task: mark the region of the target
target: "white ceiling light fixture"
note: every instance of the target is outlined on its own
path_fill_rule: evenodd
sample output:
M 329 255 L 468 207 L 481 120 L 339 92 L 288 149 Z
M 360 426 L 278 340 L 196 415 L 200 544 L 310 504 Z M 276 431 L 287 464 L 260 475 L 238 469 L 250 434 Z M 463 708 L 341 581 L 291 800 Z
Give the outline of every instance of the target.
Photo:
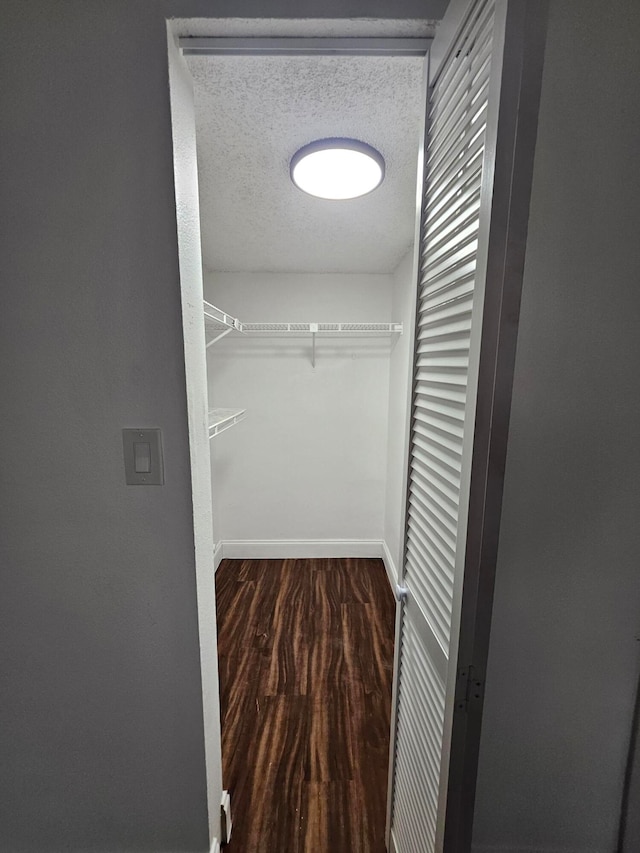
M 301 190 L 313 196 L 333 200 L 345 200 L 360 197 L 371 192 L 381 184 L 385 173 L 385 161 L 381 154 L 371 146 L 361 141 L 345 138 L 326 138 L 311 143 L 298 150 L 291 160 L 290 171 L 292 181 Z

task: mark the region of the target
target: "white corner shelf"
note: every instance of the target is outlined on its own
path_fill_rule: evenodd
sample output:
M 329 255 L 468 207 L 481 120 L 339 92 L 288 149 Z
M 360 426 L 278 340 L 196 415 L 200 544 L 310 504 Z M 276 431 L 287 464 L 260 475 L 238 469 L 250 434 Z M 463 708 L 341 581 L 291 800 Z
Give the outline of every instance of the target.
M 203 310 L 205 327 L 206 345 L 207 349 L 213 344 L 233 331 L 242 332 L 242 322 L 203 299 Z M 208 413 L 208 425 L 209 439 L 220 434 L 243 420 L 246 415 L 246 410 L 242 409 L 218 408 L 211 408 Z
M 216 408 L 209 410 L 208 417 L 209 437 L 210 439 L 230 428 L 244 419 L 246 415 L 246 410 L 242 409 Z

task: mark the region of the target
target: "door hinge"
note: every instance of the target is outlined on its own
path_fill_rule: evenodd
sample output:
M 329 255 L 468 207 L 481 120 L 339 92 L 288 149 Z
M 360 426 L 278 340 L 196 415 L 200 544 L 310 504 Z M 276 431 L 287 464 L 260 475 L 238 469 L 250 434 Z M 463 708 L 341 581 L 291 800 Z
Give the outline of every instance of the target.
M 477 705 L 483 701 L 484 682 L 479 676 L 476 669 L 471 665 L 458 669 L 455 696 L 455 707 L 457 711 L 467 712 L 470 706 Z

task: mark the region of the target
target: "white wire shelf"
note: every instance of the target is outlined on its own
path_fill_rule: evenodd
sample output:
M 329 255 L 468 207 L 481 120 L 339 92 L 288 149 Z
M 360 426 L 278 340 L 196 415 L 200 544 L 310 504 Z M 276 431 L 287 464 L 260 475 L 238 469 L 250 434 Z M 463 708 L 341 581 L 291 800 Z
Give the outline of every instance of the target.
M 369 322 L 365 323 L 343 322 L 328 323 L 294 322 L 243 322 L 206 301 L 203 301 L 203 308 L 208 347 L 232 331 L 253 336 L 280 336 L 289 337 L 298 336 L 305 337 L 310 334 L 328 337 L 384 337 L 403 333 L 403 323 L 385 323 Z
M 403 334 L 403 323 L 248 323 L 241 323 L 243 333 L 249 336 L 306 337 L 311 334 L 326 337 L 388 337 L 394 334 Z
M 209 436 L 210 439 L 230 428 L 244 419 L 246 415 L 246 410 L 242 409 L 214 408 L 208 412 Z
M 393 338 L 403 333 L 403 323 L 378 323 L 374 322 L 358 323 L 350 322 L 320 323 L 308 322 L 304 323 L 278 322 L 261 323 L 257 322 L 243 322 L 204 300 L 203 303 L 206 339 L 208 348 L 231 332 L 236 331 L 250 337 L 279 337 L 290 338 L 311 336 L 312 342 L 311 363 L 315 368 L 316 356 L 316 337 L 325 338 L 340 338 L 344 337 L 359 338 Z

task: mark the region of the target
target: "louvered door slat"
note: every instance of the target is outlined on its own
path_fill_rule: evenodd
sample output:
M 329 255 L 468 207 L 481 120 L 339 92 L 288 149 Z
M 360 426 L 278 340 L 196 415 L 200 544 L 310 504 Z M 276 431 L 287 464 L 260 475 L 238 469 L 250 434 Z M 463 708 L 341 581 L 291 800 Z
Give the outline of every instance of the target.
M 434 501 L 432 497 L 427 494 L 415 492 L 412 496 L 412 501 L 408 510 L 422 520 L 423 525 L 430 516 L 435 514 L 438 518 L 439 522 L 443 529 L 446 529 L 455 542 L 456 527 L 455 526 L 455 508 L 453 514 L 448 514 L 445 508 L 440 505 L 439 501 Z
M 419 494 L 429 494 L 431 490 L 436 494 L 438 500 L 445 498 L 452 506 L 452 514 L 457 522 L 458 491 L 445 481 L 437 476 L 431 476 L 427 479 L 424 471 L 419 474 L 417 472 L 414 478 L 414 491 Z
M 445 242 L 452 237 L 455 229 L 462 229 L 478 215 L 480 198 L 481 170 L 476 170 L 474 162 L 474 173 L 465 175 L 465 181 L 460 180 L 452 185 L 452 193 L 446 195 L 443 199 L 443 204 L 439 206 L 434 205 L 434 209 L 424 230 L 423 237 L 427 239 L 431 250 L 435 251 L 440 247 L 440 243 Z M 463 213 L 465 218 L 460 219 Z
M 403 610 L 395 749 L 395 770 L 391 831 L 396 853 L 433 853 L 437 845 L 447 670 L 451 633 L 456 566 L 460 540 L 459 516 L 468 388 L 470 338 L 473 319 L 481 192 L 494 13 L 494 0 L 477 0 L 430 92 L 425 160 L 425 180 L 419 268 L 404 580 L 410 600 Z
M 449 106 L 447 95 L 453 89 L 456 80 L 461 73 L 468 73 L 469 69 L 465 68 L 461 63 L 456 63 L 454 59 L 467 47 L 474 42 L 479 32 L 489 31 L 491 39 L 493 35 L 494 4 L 489 2 L 474 3 L 469 18 L 465 24 L 463 29 L 458 35 L 448 60 L 439 71 L 436 80 L 432 82 L 432 88 L 428 106 L 428 116 L 436 116 Z
M 416 418 L 414 422 L 414 429 L 417 435 L 420 435 L 423 440 L 457 456 L 460 457 L 459 444 L 459 436 L 446 432 L 441 426 L 439 421 L 432 426 L 425 424 L 422 418 Z M 426 413 L 421 413 L 421 415 L 426 415 Z
M 451 200 L 450 191 L 457 192 L 482 171 L 483 141 L 474 133 L 473 139 L 466 139 L 467 149 L 463 153 L 457 152 L 457 156 L 451 156 L 447 159 L 445 168 L 437 175 L 437 186 L 435 180 L 436 174 L 435 169 L 433 174 L 434 180 L 429 199 L 425 199 L 425 208 L 428 215 L 433 215 L 443 202 Z
M 436 182 L 446 178 L 451 163 L 461 160 L 466 157 L 472 159 L 478 132 L 483 125 L 486 114 L 487 101 L 477 101 L 474 105 L 469 101 L 464 116 L 464 120 L 461 124 L 460 132 L 454 135 L 449 144 L 444 144 L 437 150 L 430 163 L 430 171 L 432 180 Z M 468 146 L 471 151 L 466 151 L 463 146 Z
M 425 275 L 431 275 L 437 265 L 449 259 L 453 259 L 471 244 L 475 242 L 477 247 L 477 223 L 480 201 L 480 187 L 477 186 L 470 201 L 466 199 L 462 202 L 460 210 L 456 210 L 443 224 L 439 233 L 428 236 L 430 257 L 422 270 Z
M 399 702 L 398 731 L 403 730 L 403 741 L 398 743 L 398 756 L 396 778 L 397 793 L 394 820 L 395 845 L 398 853 L 415 853 L 434 850 L 437 820 L 437 799 L 425 796 L 426 792 L 437 790 L 439 783 L 440 754 L 445 705 L 439 700 L 445 689 L 426 654 L 422 654 L 416 630 L 410 621 L 406 619 L 402 639 L 402 646 L 406 651 L 406 659 L 403 663 Z
M 491 39 L 487 39 L 477 62 L 475 76 L 470 86 L 468 79 L 463 78 L 460 85 L 468 88 L 464 98 L 459 101 L 457 107 L 442 117 L 438 124 L 437 120 L 431 127 L 431 132 L 427 153 L 435 160 L 444 149 L 454 143 L 455 139 L 463 133 L 474 114 L 472 108 L 470 116 L 469 105 L 481 104 L 486 97 L 488 89 L 488 75 L 484 73 L 488 67 L 490 60 Z
M 415 590 L 424 594 L 429 603 L 424 615 L 433 634 L 442 646 L 446 641 L 447 624 L 451 614 L 450 595 L 453 585 L 452 581 L 445 586 L 445 573 L 444 568 L 437 579 L 420 578 L 414 585 Z M 432 553 L 424 552 L 414 546 L 412 550 L 408 551 L 407 563 L 413 567 L 425 560 L 437 562 Z
M 488 76 L 485 72 L 489 68 L 491 42 L 486 47 L 484 54 L 476 65 L 475 79 L 470 79 L 467 74 L 460 84 L 466 89 L 464 101 L 458 105 L 458 109 L 445 117 L 440 127 L 432 127 L 433 135 L 430 140 L 427 152 L 432 162 L 434 173 L 438 173 L 442 160 L 471 130 L 477 123 L 482 110 L 486 108 L 486 99 L 488 92 Z
M 457 502 L 441 488 L 439 483 L 432 480 L 428 482 L 423 481 L 418 484 L 416 479 L 416 487 L 413 491 L 411 497 L 419 512 L 440 512 L 442 519 L 442 524 L 448 527 L 454 535 L 457 531 L 456 523 L 457 519 Z
M 480 173 L 477 169 L 473 181 L 467 184 L 466 201 L 440 209 L 425 216 L 422 251 L 422 279 L 420 287 L 417 324 L 420 343 L 446 335 L 458 334 L 455 346 L 458 363 L 455 367 L 432 362 L 421 352 L 416 363 L 412 463 L 416 469 L 424 462 L 426 479 L 433 468 L 454 487 L 458 487 L 463 435 L 457 436 L 457 453 L 451 440 L 445 445 L 423 431 L 420 414 L 430 417 L 432 424 L 438 426 L 438 409 L 431 407 L 428 397 L 458 403 L 463 411 L 466 401 L 466 380 L 473 305 L 473 289 L 476 263 L 479 204 Z M 446 70 L 434 89 L 430 112 L 429 143 L 450 115 L 458 123 L 465 111 L 473 116 L 461 133 L 450 137 L 449 146 L 440 146 L 435 162 L 427 153 L 425 185 L 427 199 L 448 177 L 450 164 L 467 162 L 470 147 L 474 158 L 484 145 L 484 134 L 478 134 L 475 125 L 484 121 L 490 64 L 486 61 L 491 47 L 491 3 L 481 3 L 460 38 L 468 53 L 463 62 L 454 62 L 456 72 L 448 75 Z M 409 515 L 408 539 L 430 535 L 429 550 L 432 554 L 439 544 L 438 519 L 434 515 L 434 529 L 429 533 Z M 437 564 L 407 567 L 406 579 L 409 586 L 419 572 L 438 572 Z M 439 110 L 437 99 L 455 99 L 455 107 Z M 420 596 L 417 601 L 425 612 L 430 609 L 429 602 Z M 429 585 L 417 582 L 423 594 L 429 589 Z M 463 96 L 462 87 L 466 77 L 467 91 Z M 410 495 L 414 481 L 413 472 L 410 476 Z M 485 92 L 484 102 L 480 103 L 479 92 Z M 455 227 L 464 222 L 463 231 Z

